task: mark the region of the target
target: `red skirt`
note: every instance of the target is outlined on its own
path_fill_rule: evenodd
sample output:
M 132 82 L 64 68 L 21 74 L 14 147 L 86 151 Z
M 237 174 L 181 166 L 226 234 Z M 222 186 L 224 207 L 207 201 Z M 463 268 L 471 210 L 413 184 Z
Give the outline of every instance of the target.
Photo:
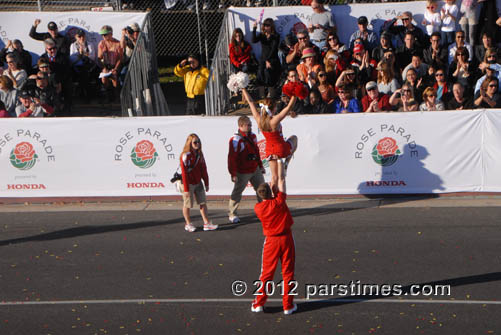
M 280 131 L 268 132 L 263 131 L 263 135 L 266 140 L 266 157 L 268 158 L 273 155 L 275 155 L 279 158 L 285 158 L 291 155 L 292 148 L 290 143 L 284 140 L 283 136 L 282 136 Z

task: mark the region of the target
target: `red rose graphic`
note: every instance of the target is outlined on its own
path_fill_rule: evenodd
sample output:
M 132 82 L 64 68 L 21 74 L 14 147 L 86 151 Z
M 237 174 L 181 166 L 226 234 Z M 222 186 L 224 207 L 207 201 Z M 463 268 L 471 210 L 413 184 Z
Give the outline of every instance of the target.
M 398 149 L 397 143 L 394 139 L 389 137 L 386 137 L 378 141 L 377 148 L 378 154 L 383 157 L 390 157 L 394 155 Z
M 18 144 L 17 144 L 14 150 L 14 154 L 17 160 L 21 161 L 23 163 L 27 162 L 32 160 L 35 154 L 34 148 L 33 147 L 30 143 L 26 142 L 22 142 Z
M 257 144 L 259 149 L 260 159 L 263 160 L 266 158 L 266 140 L 259 140 Z
M 153 158 L 156 151 L 153 144 L 149 141 L 145 140 L 138 142 L 135 148 L 135 152 L 137 157 L 141 160 L 148 160 Z

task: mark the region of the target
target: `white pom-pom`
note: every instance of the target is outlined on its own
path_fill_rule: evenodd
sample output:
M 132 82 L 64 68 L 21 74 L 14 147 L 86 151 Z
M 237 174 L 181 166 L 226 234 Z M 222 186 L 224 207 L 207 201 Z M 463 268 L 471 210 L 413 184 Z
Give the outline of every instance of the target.
M 240 73 L 230 75 L 227 85 L 228 89 L 233 92 L 237 92 L 241 89 L 247 87 L 249 83 L 249 78 L 247 74 L 243 72 L 238 72 Z

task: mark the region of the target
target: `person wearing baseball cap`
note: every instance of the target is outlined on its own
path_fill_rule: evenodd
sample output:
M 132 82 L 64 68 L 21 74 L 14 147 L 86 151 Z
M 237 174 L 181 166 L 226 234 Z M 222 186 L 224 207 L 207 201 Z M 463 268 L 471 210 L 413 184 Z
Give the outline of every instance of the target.
M 124 52 L 122 68 L 120 74 L 120 81 L 121 85 L 123 85 L 131 58 L 136 44 L 141 31 L 138 23 L 133 23 L 122 30 L 122 36 L 120 42 L 120 44 Z
M 45 113 L 48 116 L 53 114 L 53 108 L 45 104 L 41 104 L 38 96 L 34 90 L 25 90 L 20 91 L 19 95 L 19 99 L 20 103 L 16 108 L 16 113 L 17 117 L 43 117 Z
M 358 25 L 358 30 L 354 32 L 351 36 L 349 41 L 349 45 L 350 49 L 353 49 L 355 40 L 360 39 L 363 43 L 365 48 L 371 52 L 377 45 L 378 39 L 376 33 L 368 29 L 368 20 L 366 16 L 360 16 L 357 21 Z
M 53 21 L 49 22 L 47 26 L 49 32 L 39 33 L 36 30 L 41 21 L 40 19 L 36 19 L 30 31 L 29 36 L 34 39 L 40 41 L 44 41 L 50 38 L 55 41 L 57 47 L 59 52 L 69 56 L 71 40 L 68 37 L 59 33 L 57 24 Z
M 111 102 L 119 97 L 120 90 L 119 86 L 118 77 L 122 65 L 123 57 L 123 50 L 118 40 L 113 37 L 113 31 L 112 27 L 108 25 L 103 25 L 98 33 L 104 38 L 98 43 L 98 61 L 102 63 L 102 71 L 100 76 L 104 87 L 107 91 L 109 101 Z
M 362 112 L 380 112 L 391 111 L 392 107 L 389 103 L 389 96 L 378 91 L 378 84 L 374 81 L 369 81 L 365 86 L 367 94 L 362 99 Z
M 87 41 L 86 32 L 82 29 L 78 29 L 75 35 L 75 42 L 71 44 L 70 53 L 70 62 L 76 78 L 82 91 L 82 97 L 87 101 L 95 95 L 96 91 L 94 85 L 89 85 L 91 79 L 98 77 L 100 70 L 97 64 L 97 50 L 95 45 Z

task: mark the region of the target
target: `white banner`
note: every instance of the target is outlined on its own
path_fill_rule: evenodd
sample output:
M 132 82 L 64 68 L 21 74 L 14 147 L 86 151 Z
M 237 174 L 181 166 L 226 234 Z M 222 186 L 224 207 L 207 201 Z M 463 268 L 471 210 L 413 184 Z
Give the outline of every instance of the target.
M 35 19 L 41 19 L 41 22 L 37 28 L 37 32 L 47 32 L 47 26 L 49 22 L 54 21 L 58 26 L 59 31 L 64 35 L 69 34 L 72 38 L 78 29 L 82 29 L 87 32 L 88 41 L 97 45 L 102 38 L 99 34 L 100 28 L 104 25 L 110 25 L 113 29 L 113 37 L 120 40 L 123 28 L 135 22 L 142 26 L 147 13 L 133 12 L 92 12 L 79 11 L 75 12 L 0 12 L 0 49 L 4 48 L 9 40 L 20 39 L 25 47 L 23 48 L 32 54 L 33 64 L 35 64 L 40 55 L 45 52 L 43 42 L 35 40 L 28 36 Z
M 363 16 L 367 16 L 369 23 L 369 29 L 375 31 L 378 36 L 381 27 L 385 21 L 395 18 L 405 11 L 409 11 L 413 13 L 413 23 L 419 27 L 426 31 L 421 24 L 423 20 L 426 7 L 426 1 L 412 1 L 410 2 L 399 2 L 342 5 L 330 6 L 326 6 L 334 16 L 337 26 L 338 36 L 343 43 L 347 44 L 352 33 L 358 30 L 357 21 L 358 17 Z M 286 6 L 282 7 L 261 7 L 257 8 L 235 7 L 230 7 L 228 14 L 229 34 L 231 39 L 231 34 L 234 28 L 241 28 L 245 35 L 245 39 L 250 43 L 252 39 L 252 28 L 254 23 L 259 17 L 262 10 L 264 9 L 263 21 L 266 18 L 272 18 L 275 22 L 276 29 L 282 38 L 292 30 L 294 26 L 303 23 L 306 27 L 313 11 L 309 6 Z M 252 44 L 253 51 L 258 59 L 260 55 L 260 43 Z M 455 3 L 460 7 L 460 0 Z M 443 1 L 438 3 L 442 5 Z
M 498 111 L 460 111 L 301 116 L 283 121 L 284 136 L 298 135 L 299 147 L 288 169 L 288 194 L 423 193 L 501 191 L 500 167 L 501 117 Z M 210 182 L 210 195 L 230 195 L 232 186 L 227 166 L 229 139 L 237 129 L 237 117 L 179 117 L 123 118 L 112 119 L 104 118 L 3 119 L 0 126 L 0 197 L 152 196 L 177 194 L 169 180 L 179 165 L 179 157 L 188 134 L 195 132 L 200 136 L 207 163 Z M 258 133 L 259 145 L 264 150 L 263 136 Z M 245 193 L 253 194 L 251 187 Z M 258 130 L 254 122 L 253 129 Z

